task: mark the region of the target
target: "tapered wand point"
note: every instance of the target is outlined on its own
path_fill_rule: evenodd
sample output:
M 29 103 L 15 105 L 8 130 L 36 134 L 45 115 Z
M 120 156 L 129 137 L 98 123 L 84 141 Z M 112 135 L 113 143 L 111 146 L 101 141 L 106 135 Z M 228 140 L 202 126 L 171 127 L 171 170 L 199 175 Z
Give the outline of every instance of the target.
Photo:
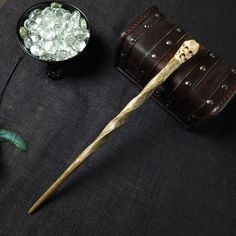
M 31 208 L 26 212 L 30 215 L 32 215 L 34 213 L 43 202 L 41 199 L 41 197 L 39 200 L 35 202 Z
M 33 207 L 31 208 L 26 212 L 30 215 L 36 210 L 33 208 Z
M 145 87 L 140 93 L 139 95 L 132 99 L 120 113 L 112 120 L 111 120 L 99 135 L 75 160 L 67 169 L 51 186 L 36 202 L 28 211 L 28 214 L 32 214 L 36 209 L 52 195 L 55 191 L 75 170 L 92 154 L 103 144 L 111 133 L 116 129 L 123 125 L 137 108 L 138 108 L 154 93 L 158 86 L 162 84 L 174 71 L 178 69 L 180 65 L 184 63 L 191 58 L 198 52 L 199 46 L 197 42 L 193 40 L 188 40 L 190 41 L 185 41 L 175 55 L 160 72 L 160 73 L 153 78 Z

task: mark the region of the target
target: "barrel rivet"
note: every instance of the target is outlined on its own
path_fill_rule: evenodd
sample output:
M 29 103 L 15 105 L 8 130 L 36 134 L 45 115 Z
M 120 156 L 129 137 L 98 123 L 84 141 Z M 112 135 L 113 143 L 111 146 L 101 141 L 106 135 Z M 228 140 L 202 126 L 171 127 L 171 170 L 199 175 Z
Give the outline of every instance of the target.
M 206 71 L 206 67 L 205 66 L 201 66 L 200 69 L 201 71 L 205 72 Z
M 145 24 L 144 27 L 146 29 L 150 27 L 150 26 Z
M 236 74 L 236 69 L 232 69 L 232 71 L 231 69 L 232 73 Z
M 220 109 L 220 107 L 218 106 L 214 108 L 211 112 L 213 113 L 217 113 Z
M 122 38 L 126 33 L 127 32 L 122 32 L 121 35 Z
M 157 54 L 152 54 L 152 58 L 155 59 L 157 59 Z
M 210 57 L 215 58 L 215 54 L 214 53 L 210 53 Z
M 166 45 L 171 46 L 172 45 L 172 41 L 171 40 L 167 40 L 169 41 L 166 41 Z
M 191 85 L 193 84 L 189 81 L 185 81 L 185 85 L 189 87 L 193 86 Z
M 210 100 L 210 99 L 205 102 L 209 105 L 213 105 L 214 104 L 213 100 Z
M 159 12 L 158 14 L 157 12 L 155 15 L 156 18 L 159 18 L 160 16 Z
M 137 40 L 136 39 L 132 37 L 131 39 L 131 43 L 132 41 L 133 43 Z
M 177 32 L 182 32 L 182 29 L 181 28 L 177 28 Z
M 228 88 L 228 86 L 224 84 L 220 87 L 223 89 L 227 90 Z

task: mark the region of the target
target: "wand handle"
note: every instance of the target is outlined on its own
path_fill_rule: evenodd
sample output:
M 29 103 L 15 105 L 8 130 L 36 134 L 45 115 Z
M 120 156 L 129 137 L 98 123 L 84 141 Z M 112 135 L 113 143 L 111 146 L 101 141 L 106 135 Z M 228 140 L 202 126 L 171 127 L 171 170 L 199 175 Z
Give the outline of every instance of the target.
M 182 64 L 193 56 L 198 52 L 199 46 L 200 45 L 193 40 L 185 41 L 181 47 L 175 55 L 167 64 L 161 71 L 161 72 L 154 77 L 135 98 L 133 98 L 117 116 L 112 120 L 106 126 L 95 140 L 85 149 L 65 171 L 51 186 L 35 203 L 29 210 L 27 214 L 32 214 L 37 208 L 53 194 L 56 190 L 81 164 L 103 144 L 112 132 L 124 124 L 136 109 L 140 107 L 155 91 L 159 85 L 163 83 L 171 74 L 179 68 L 181 64 Z

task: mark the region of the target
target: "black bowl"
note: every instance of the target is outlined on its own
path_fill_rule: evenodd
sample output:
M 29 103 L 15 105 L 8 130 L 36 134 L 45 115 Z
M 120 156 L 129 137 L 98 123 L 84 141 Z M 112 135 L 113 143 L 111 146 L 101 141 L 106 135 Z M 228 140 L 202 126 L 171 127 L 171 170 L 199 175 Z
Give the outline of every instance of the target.
M 70 11 L 71 12 L 75 10 L 79 11 L 82 17 L 86 20 L 90 34 L 91 34 L 91 29 L 89 21 L 85 14 L 78 8 L 74 6 L 73 5 L 58 1 L 47 1 L 49 2 L 45 2 L 39 3 L 31 7 L 22 14 L 17 23 L 16 30 L 17 38 L 19 43 L 21 47 L 27 54 L 36 59 L 42 61 L 46 62 L 50 64 L 60 64 L 76 59 L 84 51 L 88 44 L 91 36 L 87 39 L 86 45 L 84 49 L 76 55 L 75 56 L 65 60 L 61 61 L 49 61 L 41 59 L 36 56 L 32 55 L 30 51 L 25 47 L 23 40 L 20 35 L 19 32 L 20 26 L 21 28 L 24 24 L 24 22 L 28 17 L 30 13 L 31 12 L 36 9 L 42 9 L 42 10 L 51 5 L 52 2 L 56 2 L 62 4 L 62 7 L 65 9 Z

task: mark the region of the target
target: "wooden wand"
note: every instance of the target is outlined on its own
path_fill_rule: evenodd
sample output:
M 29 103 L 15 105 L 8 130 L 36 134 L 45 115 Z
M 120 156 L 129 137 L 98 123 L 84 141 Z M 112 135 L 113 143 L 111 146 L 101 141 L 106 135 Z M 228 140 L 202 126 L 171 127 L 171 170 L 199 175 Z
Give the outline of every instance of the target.
M 174 56 L 160 72 L 146 85 L 139 95 L 132 99 L 120 113 L 112 120 L 106 126 L 95 140 L 83 151 L 65 171 L 51 186 L 34 204 L 28 211 L 28 214 L 32 214 L 39 206 L 53 194 L 56 190 L 83 162 L 103 144 L 111 133 L 118 128 L 124 124 L 135 110 L 141 106 L 155 91 L 158 87 L 160 85 L 175 71 L 185 62 L 194 56 L 198 52 L 199 48 L 199 44 L 194 40 L 190 40 L 184 42 L 180 48 Z

